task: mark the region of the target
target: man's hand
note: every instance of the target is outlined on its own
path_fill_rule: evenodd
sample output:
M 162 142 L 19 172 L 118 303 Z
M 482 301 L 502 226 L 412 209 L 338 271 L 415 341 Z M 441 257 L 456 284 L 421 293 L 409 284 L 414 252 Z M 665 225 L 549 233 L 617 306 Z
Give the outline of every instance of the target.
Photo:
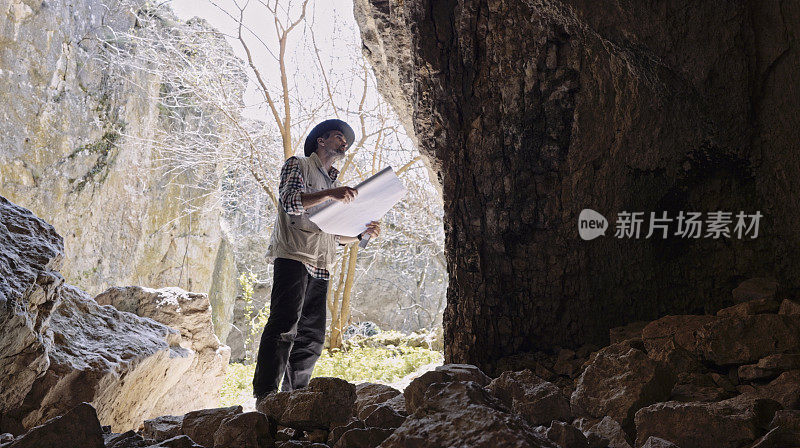
M 374 238 L 379 236 L 381 228 L 380 227 L 380 222 L 378 221 L 372 221 L 368 224 L 367 225 L 367 229 L 362 233 L 367 234 L 371 235 L 370 236 Z
M 331 199 L 345 203 L 349 203 L 356 197 L 358 193 L 356 189 L 346 186 L 320 191 L 313 193 L 302 193 L 301 196 L 302 207 L 307 208 L 312 207 Z
M 348 186 L 343 186 L 337 188 L 331 189 L 327 191 L 330 198 L 337 201 L 344 203 L 348 203 L 355 199 L 358 194 L 357 190 Z

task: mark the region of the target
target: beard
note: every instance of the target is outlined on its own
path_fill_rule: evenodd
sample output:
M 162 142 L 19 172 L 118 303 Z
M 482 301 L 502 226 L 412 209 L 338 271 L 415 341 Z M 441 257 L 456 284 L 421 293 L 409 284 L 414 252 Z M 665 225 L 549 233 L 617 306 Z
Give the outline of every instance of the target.
M 337 149 L 333 148 L 328 151 L 331 158 L 336 161 L 341 159 L 344 158 L 346 150 L 344 147 L 341 147 Z

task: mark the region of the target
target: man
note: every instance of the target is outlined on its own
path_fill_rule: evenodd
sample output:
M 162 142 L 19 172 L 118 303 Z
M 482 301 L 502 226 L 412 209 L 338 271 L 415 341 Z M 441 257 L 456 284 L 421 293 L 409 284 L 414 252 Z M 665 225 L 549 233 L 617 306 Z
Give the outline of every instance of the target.
M 337 245 L 343 245 L 360 240 L 365 233 L 377 238 L 381 227 L 375 220 L 367 225 L 367 230 L 356 238 L 323 233 L 309 218 L 309 212 L 330 199 L 348 204 L 358 195 L 357 190 L 347 186 L 340 186 L 337 180 L 338 170 L 331 165 L 341 159 L 354 140 L 354 132 L 348 124 L 338 119 L 330 119 L 316 125 L 306 138 L 304 146 L 305 157 L 290 157 L 282 168 L 279 189 L 279 208 L 267 255 L 270 259 L 274 259 L 274 272 L 269 317 L 262 334 L 253 382 L 257 406 L 263 397 L 277 390 L 282 378 L 282 390 L 289 391 L 307 386 L 315 364 L 321 354 L 324 341 L 326 316 L 326 299 L 330 269 L 334 263 Z

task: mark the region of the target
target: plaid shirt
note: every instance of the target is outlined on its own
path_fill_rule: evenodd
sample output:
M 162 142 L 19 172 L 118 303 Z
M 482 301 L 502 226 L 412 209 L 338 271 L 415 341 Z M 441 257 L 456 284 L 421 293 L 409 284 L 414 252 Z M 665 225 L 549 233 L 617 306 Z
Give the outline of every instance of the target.
M 297 157 L 292 156 L 286 161 L 281 171 L 279 189 L 279 202 L 288 215 L 299 215 L 304 213 L 305 209 L 302 204 L 301 195 L 305 189 L 305 185 Z M 310 275 L 316 278 L 325 280 L 329 280 L 330 276 L 328 270 L 304 263 Z M 335 181 L 338 176 L 339 172 L 336 168 L 331 167 L 328 173 L 329 178 Z M 338 234 L 335 238 L 340 245 Z

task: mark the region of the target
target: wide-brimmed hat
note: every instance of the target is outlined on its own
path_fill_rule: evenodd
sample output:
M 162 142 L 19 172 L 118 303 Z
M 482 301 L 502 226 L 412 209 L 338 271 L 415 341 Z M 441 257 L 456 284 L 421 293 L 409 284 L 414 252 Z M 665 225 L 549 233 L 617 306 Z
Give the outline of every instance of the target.
M 338 130 L 343 133 L 346 139 L 348 147 L 354 142 L 355 138 L 354 132 L 350 125 L 343 121 L 338 119 L 329 119 L 317 124 L 308 135 L 304 144 L 304 152 L 306 157 L 310 156 L 317 148 L 316 141 L 317 139 L 327 132 L 333 130 Z

